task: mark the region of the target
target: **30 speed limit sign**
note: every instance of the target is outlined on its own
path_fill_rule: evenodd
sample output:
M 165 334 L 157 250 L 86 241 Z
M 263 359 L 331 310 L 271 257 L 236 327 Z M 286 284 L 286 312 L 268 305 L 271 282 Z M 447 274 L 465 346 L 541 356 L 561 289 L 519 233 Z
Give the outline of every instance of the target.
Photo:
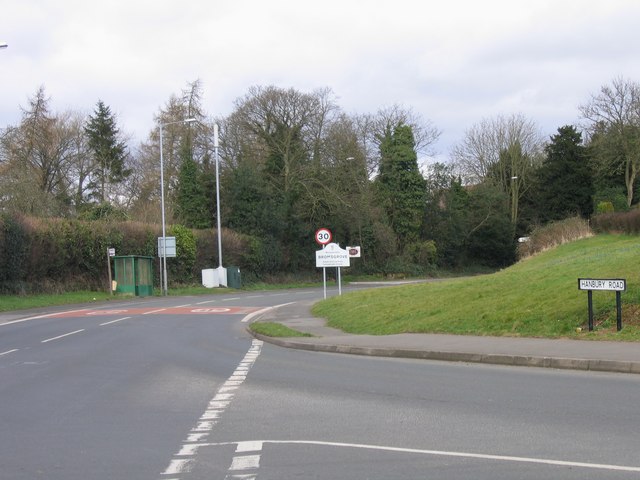
M 325 228 L 321 228 L 316 231 L 315 235 L 315 239 L 318 244 L 322 245 L 326 245 L 330 243 L 332 239 L 332 236 L 331 231 Z

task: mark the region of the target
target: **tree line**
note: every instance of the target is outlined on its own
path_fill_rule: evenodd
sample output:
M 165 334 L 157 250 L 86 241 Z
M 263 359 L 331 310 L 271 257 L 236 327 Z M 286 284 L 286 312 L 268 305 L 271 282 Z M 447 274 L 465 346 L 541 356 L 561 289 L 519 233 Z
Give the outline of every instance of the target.
M 159 109 L 147 139 L 134 146 L 123 132 L 109 106 L 98 100 L 91 115 L 76 111 L 52 112 L 44 86 L 39 88 L 23 109 L 20 123 L 2 128 L 0 140 L 0 213 L 5 216 L 18 214 L 41 218 L 65 218 L 88 221 L 133 221 L 160 225 L 160 124 L 163 128 L 163 156 L 167 223 L 197 230 L 212 229 L 216 223 L 215 184 L 216 150 L 220 161 L 221 221 L 224 228 L 247 236 L 255 275 L 314 269 L 314 230 L 327 226 L 342 245 L 361 245 L 364 256 L 355 268 L 364 273 L 424 273 L 434 268 L 456 268 L 474 265 L 501 267 L 515 261 L 517 240 L 538 226 L 574 215 L 586 217 L 598 212 L 629 210 L 637 203 L 637 177 L 640 166 L 640 84 L 618 77 L 578 106 L 582 124 L 560 126 L 554 134 L 545 137 L 534 120 L 518 114 L 488 118 L 469 128 L 451 151 L 449 163 L 422 163 L 433 154 L 440 132 L 436 125 L 407 108 L 392 106 L 361 115 L 343 112 L 329 88 L 304 93 L 297 90 L 256 86 L 235 101 L 231 115 L 214 118 L 203 109 L 201 82 L 191 82 Z M 220 149 L 213 148 L 214 124 L 220 126 Z

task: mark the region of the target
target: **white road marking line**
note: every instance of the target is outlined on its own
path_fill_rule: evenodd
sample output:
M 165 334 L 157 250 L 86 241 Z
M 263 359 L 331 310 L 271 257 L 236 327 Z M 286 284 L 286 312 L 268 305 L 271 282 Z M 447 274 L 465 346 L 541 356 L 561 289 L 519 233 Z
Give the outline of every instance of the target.
M 209 432 L 211 431 L 213 427 L 217 422 L 213 421 L 199 421 L 192 431 L 201 433 L 202 432 Z
M 183 308 L 192 306 L 192 304 L 184 304 L 186 305 L 181 305 L 173 307 L 171 308 Z
M 162 312 L 167 310 L 167 308 L 161 308 L 163 309 L 154 310 L 142 313 L 142 315 L 147 315 Z
M 161 473 L 163 480 L 180 480 L 179 476 L 168 479 L 167 475 L 177 475 L 189 472 L 193 465 L 194 459 L 199 448 L 210 444 L 202 442 L 210 433 L 220 417 L 229 405 L 234 397 L 233 393 L 226 392 L 237 389 L 246 379 L 246 372 L 241 376 L 233 374 L 218 390 L 208 405 L 206 410 L 189 433 L 179 452 L 174 456 L 166 470 Z M 249 369 L 259 356 L 263 342 L 254 338 L 252 345 L 243 359 L 241 364 Z M 259 465 L 259 454 L 256 459 L 238 460 L 238 466 L 247 465 Z M 245 442 L 257 446 L 259 442 Z M 177 458 L 186 456 L 193 457 L 189 459 Z M 255 475 L 245 477 L 255 479 Z M 234 444 L 232 441 L 229 445 Z
M 187 442 L 199 442 L 208 436 L 208 432 L 206 433 L 193 433 L 188 435 Z
M 106 322 L 99 324 L 100 326 L 104 326 L 108 325 L 122 321 L 132 318 L 133 317 L 124 317 L 122 318 Z
M 184 473 L 190 471 L 190 465 L 193 460 L 187 459 L 173 459 L 168 467 L 162 475 L 172 475 Z M 178 478 L 173 480 L 179 480 Z
M 181 450 L 175 455 L 180 456 L 195 456 L 199 447 L 204 446 L 201 444 L 187 444 L 182 446 Z
M 253 452 L 262 451 L 263 446 L 263 442 L 259 441 L 244 441 L 242 442 L 238 442 L 236 450 L 236 453 Z
M 255 470 L 259 469 L 263 442 L 259 441 L 245 441 L 243 442 L 238 442 L 236 448 L 236 454 L 240 453 L 257 452 L 257 454 L 251 455 L 237 455 L 233 457 L 229 472 L 245 471 L 250 470 Z M 227 473 L 225 480 L 241 480 L 256 479 L 258 473 L 242 474 Z
M 77 310 L 73 310 L 46 314 L 25 318 L 7 322 L 0 324 L 0 327 L 15 324 L 24 322 L 32 320 L 46 318 L 58 315 L 70 314 L 90 310 L 88 309 L 79 309 Z
M 210 410 L 212 411 L 207 410 L 200 418 L 200 420 L 206 421 L 207 420 L 213 420 L 218 419 L 220 415 L 220 411 L 216 410 Z
M 275 309 L 295 303 L 296 302 L 290 302 L 278 305 L 264 308 L 255 312 L 253 312 L 244 317 L 241 321 L 242 323 L 246 323 L 253 319 L 254 318 L 267 312 L 271 310 Z
M 640 466 L 630 466 L 567 461 L 541 458 L 510 456 L 483 454 L 464 452 L 443 451 L 371 445 L 334 442 L 316 441 L 259 440 L 254 442 L 263 444 L 286 445 L 310 445 L 351 448 L 404 453 L 410 453 L 428 455 L 467 458 L 485 460 L 493 460 L 510 462 L 542 464 L 546 465 L 593 469 L 616 471 L 635 472 L 640 472 Z M 200 446 L 211 446 L 228 445 L 228 441 L 223 443 L 215 443 L 203 444 Z M 237 442 L 238 445 L 247 442 Z
M 14 349 L 0 353 L 0 356 L 6 355 L 12 353 L 19 351 L 19 349 Z
M 71 332 L 58 336 L 54 337 L 41 341 L 41 343 L 45 343 L 60 339 L 65 337 L 79 333 L 85 331 L 85 329 L 81 329 L 79 330 L 78 330 Z
M 259 468 L 260 455 L 249 455 L 247 456 L 237 456 L 233 458 L 232 463 L 229 469 L 231 471 L 239 471 L 246 470 L 255 469 Z
M 235 386 L 237 387 L 239 386 L 244 382 L 240 381 L 232 381 L 228 380 L 222 385 L 225 387 L 231 387 Z
M 220 401 L 231 400 L 234 396 L 234 394 L 223 393 L 219 393 L 214 396 L 213 401 Z
M 227 386 L 223 385 L 218 391 L 220 393 L 228 392 L 229 391 L 233 391 L 238 389 L 238 386 Z

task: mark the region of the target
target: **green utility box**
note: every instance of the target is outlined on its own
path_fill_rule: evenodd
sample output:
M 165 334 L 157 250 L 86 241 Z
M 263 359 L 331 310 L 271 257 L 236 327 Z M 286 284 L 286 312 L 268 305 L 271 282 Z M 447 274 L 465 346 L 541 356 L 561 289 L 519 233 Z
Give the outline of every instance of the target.
M 153 296 L 153 257 L 132 255 L 130 256 L 114 256 L 114 272 L 116 284 L 116 293 L 129 293 L 138 296 Z
M 231 288 L 235 288 L 237 289 L 241 288 L 241 278 L 240 271 L 239 267 L 232 266 L 226 267 L 227 273 L 227 287 Z

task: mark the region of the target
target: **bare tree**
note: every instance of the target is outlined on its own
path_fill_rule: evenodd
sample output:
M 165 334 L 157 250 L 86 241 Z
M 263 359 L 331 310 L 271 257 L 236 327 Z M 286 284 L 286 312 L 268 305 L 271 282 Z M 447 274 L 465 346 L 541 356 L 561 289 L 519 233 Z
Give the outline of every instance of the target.
M 313 160 L 319 160 L 323 131 L 334 108 L 328 89 L 308 94 L 292 89 L 287 90 L 270 86 L 268 87 L 251 87 L 248 94 L 236 102 L 236 109 L 231 118 L 235 124 L 232 128 L 237 134 L 243 132 L 251 143 L 243 142 L 243 148 L 249 149 L 265 161 L 269 160 L 272 164 L 267 166 L 281 182 L 280 186 L 285 193 L 299 183 L 305 171 L 305 166 Z
M 467 184 L 476 184 L 489 181 L 497 185 L 509 196 L 511 205 L 511 218 L 513 223 L 517 223 L 519 199 L 523 197 L 529 187 L 531 174 L 543 161 L 544 140 L 538 126 L 521 114 L 513 114 L 507 117 L 501 116 L 490 119 L 484 119 L 478 124 L 471 127 L 466 133 L 462 141 L 453 148 L 451 156 L 456 169 Z
M 24 212 L 40 215 L 57 214 L 69 215 L 68 206 L 71 202 L 72 168 L 77 156 L 76 143 L 78 132 L 71 113 L 56 115 L 50 112 L 49 99 L 45 93 L 44 87 L 40 87 L 29 101 L 29 106 L 23 110 L 22 120 L 18 126 L 7 128 L 2 143 L 5 174 L 17 180 L 28 178 L 27 184 L 30 188 L 26 190 L 21 188 L 13 189 L 16 194 L 26 195 L 33 191 L 31 200 L 24 198 L 18 202 L 24 207 L 30 205 Z
M 149 134 L 147 141 L 141 143 L 131 161 L 132 175 L 124 189 L 135 200 L 130 202 L 132 218 L 139 220 L 160 222 L 160 125 L 163 125 L 163 143 L 162 147 L 166 197 L 171 198 L 176 190 L 178 182 L 178 174 L 181 162 L 181 150 L 185 148 L 196 162 L 205 163 L 212 157 L 213 127 L 202 106 L 202 88 L 200 80 L 188 83 L 179 95 L 171 95 L 168 101 L 155 116 L 156 125 Z M 174 209 L 174 202 L 166 202 L 166 215 L 169 222 L 173 221 Z M 194 118 L 196 123 L 185 123 L 184 120 Z
M 373 114 L 354 115 L 354 121 L 361 143 L 361 147 L 365 154 L 369 168 L 370 177 L 375 176 L 378 172 L 380 160 L 380 142 L 388 132 L 393 132 L 395 128 L 401 125 L 408 125 L 414 133 L 415 149 L 418 156 L 429 156 L 435 154 L 435 145 L 441 134 L 438 128 L 429 120 L 416 113 L 412 109 L 403 107 L 396 104 L 389 107 L 382 108 Z
M 617 168 L 621 157 L 627 194 L 627 205 L 632 206 L 635 182 L 640 168 L 640 84 L 621 78 L 615 78 L 610 85 L 602 86 L 599 93 L 591 96 L 590 100 L 584 105 L 580 106 L 580 111 L 583 117 L 588 123 L 587 128 L 597 152 L 600 165 L 607 169 Z
M 531 163 L 540 163 L 544 144 L 543 137 L 538 127 L 533 121 L 526 118 L 521 114 L 513 114 L 507 117 L 501 116 L 490 119 L 484 119 L 466 131 L 463 140 L 454 146 L 451 155 L 454 164 L 466 183 L 473 184 L 486 180 L 494 167 L 499 164 L 501 153 L 507 151 L 520 150 L 522 162 L 515 161 L 512 167 L 511 176 L 525 177 Z

